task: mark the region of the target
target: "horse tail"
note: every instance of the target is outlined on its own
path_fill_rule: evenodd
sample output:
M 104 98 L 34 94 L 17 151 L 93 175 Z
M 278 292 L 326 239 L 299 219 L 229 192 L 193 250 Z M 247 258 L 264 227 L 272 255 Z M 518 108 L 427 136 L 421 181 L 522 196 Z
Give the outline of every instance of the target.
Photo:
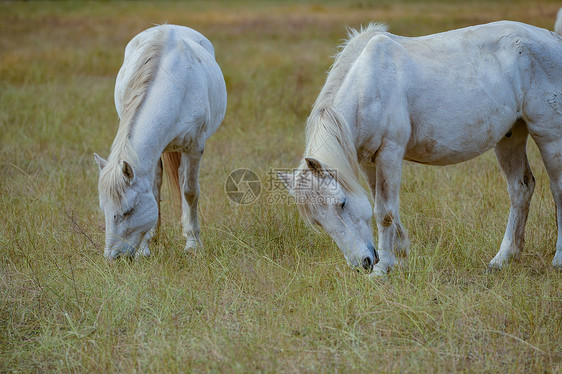
M 555 31 L 558 35 L 562 35 L 562 8 L 561 8 L 559 9 L 558 10 L 558 14 L 556 17 L 556 21 L 554 24 L 554 33 Z
M 179 181 L 179 169 L 181 158 L 181 152 L 164 152 L 162 155 L 163 166 L 164 166 L 166 177 L 168 181 L 169 187 L 174 198 L 181 202 L 181 193 Z

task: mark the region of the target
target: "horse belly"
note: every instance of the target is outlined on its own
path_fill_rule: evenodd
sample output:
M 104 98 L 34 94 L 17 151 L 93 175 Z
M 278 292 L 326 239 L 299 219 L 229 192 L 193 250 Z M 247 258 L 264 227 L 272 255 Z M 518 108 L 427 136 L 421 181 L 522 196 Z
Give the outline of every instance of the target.
M 472 143 L 471 147 L 461 150 L 453 148 L 437 140 L 431 139 L 427 139 L 416 143 L 414 147 L 409 147 L 406 152 L 404 158 L 405 160 L 430 165 L 448 165 L 467 161 L 480 155 L 492 147 L 487 144 L 483 144 L 479 147 Z
M 492 148 L 509 132 L 516 119 L 515 115 L 506 119 L 495 118 L 485 123 L 478 122 L 462 125 L 440 126 L 422 126 L 413 129 L 411 137 L 406 149 L 404 159 L 415 162 L 433 165 L 447 165 L 467 161 L 480 155 Z
M 510 79 L 502 78 L 495 80 L 491 76 L 472 80 L 472 84 L 465 83 L 462 87 L 461 82 L 451 79 L 452 85 L 445 82 L 427 82 L 427 97 L 420 98 L 409 108 L 411 133 L 405 154 L 406 159 L 426 164 L 445 165 L 466 161 L 476 157 L 493 147 L 507 134 L 515 122 L 521 115 L 516 92 Z M 469 82 L 471 77 L 466 77 L 465 82 Z M 449 88 L 457 87 L 454 91 Z

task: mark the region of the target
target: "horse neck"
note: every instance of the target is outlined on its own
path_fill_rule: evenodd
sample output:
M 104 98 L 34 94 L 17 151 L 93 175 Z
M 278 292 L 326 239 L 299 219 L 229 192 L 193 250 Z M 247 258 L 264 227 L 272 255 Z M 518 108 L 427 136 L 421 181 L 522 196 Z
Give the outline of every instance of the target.
M 328 166 L 338 170 L 338 176 L 343 185 L 352 192 L 364 191 L 359 182 L 360 170 L 356 146 L 356 129 L 351 129 L 350 124 L 356 123 L 355 113 L 346 113 L 342 111 L 347 105 L 337 105 L 336 100 L 350 70 L 371 38 L 375 35 L 387 31 L 386 25 L 380 24 L 370 24 L 367 28 L 359 30 L 350 30 L 349 38 L 341 47 L 341 51 L 336 55 L 334 63 L 328 74 L 326 81 L 314 105 L 311 115 L 307 121 L 305 157 L 315 157 Z M 349 97 L 349 91 L 341 96 Z M 335 106 L 341 107 L 338 111 Z M 305 164 L 303 159 L 301 166 Z
M 151 182 L 154 177 L 154 171 L 156 167 L 163 150 L 159 143 L 158 131 L 155 129 L 147 128 L 137 121 L 127 137 L 121 139 L 117 136 L 113 144 L 111 152 L 108 158 L 108 164 L 115 168 L 115 172 L 123 166 L 124 160 L 131 165 L 135 174 L 135 178 L 140 179 L 148 178 Z
M 142 53 L 134 61 L 126 59 L 118 75 L 117 86 L 124 85 L 124 92 L 122 97 L 115 96 L 121 108 L 119 127 L 112 146 L 112 150 L 108 161 L 118 163 L 125 161 L 130 163 L 138 176 L 144 175 L 146 171 L 153 169 L 161 152 L 155 157 L 153 141 L 145 141 L 157 135 L 157 131 L 146 126 L 148 122 L 142 118 L 143 107 L 145 107 L 149 89 L 153 84 L 158 71 L 165 44 L 164 40 L 166 33 L 164 29 L 160 28 L 155 36 L 144 43 Z M 122 71 L 131 71 L 132 73 L 121 76 Z
M 329 72 L 324 85 L 314 105 L 313 111 L 324 107 L 333 105 L 334 100 L 348 73 L 363 50 L 372 37 L 376 35 L 387 31 L 387 26 L 383 24 L 371 23 L 365 28 L 359 30 L 349 29 L 348 38 L 340 47 L 340 52 L 336 54 L 333 64 Z

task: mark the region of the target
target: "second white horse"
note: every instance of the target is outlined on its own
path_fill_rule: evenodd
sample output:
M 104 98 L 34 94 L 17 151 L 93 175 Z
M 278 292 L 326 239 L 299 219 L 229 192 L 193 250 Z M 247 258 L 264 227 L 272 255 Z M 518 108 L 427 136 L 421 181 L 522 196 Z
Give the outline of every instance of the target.
M 467 161 L 494 147 L 501 168 L 506 176 L 511 205 L 506 231 L 498 253 L 489 264 L 493 268 L 501 268 L 511 259 L 519 257 L 524 243 L 524 231 L 535 181 L 526 156 L 527 137 L 531 135 L 540 150 L 548 175 L 557 210 L 558 236 L 553 265 L 562 269 L 562 38 L 553 32 L 521 23 L 503 21 L 421 37 L 409 38 L 387 33 L 385 25 L 372 25 L 360 32 L 354 32 L 337 57 L 307 122 L 305 153 L 297 174 L 279 174 L 297 201 L 300 210 L 306 219 L 321 226 L 330 234 L 352 266 L 361 266 L 375 274 L 384 274 L 408 253 L 409 241 L 399 216 L 399 193 L 403 159 L 433 165 L 444 165 Z M 375 201 L 374 211 L 378 232 L 378 250 L 374 250 L 370 221 L 372 214 L 369 201 L 359 182 L 362 169 L 367 178 Z

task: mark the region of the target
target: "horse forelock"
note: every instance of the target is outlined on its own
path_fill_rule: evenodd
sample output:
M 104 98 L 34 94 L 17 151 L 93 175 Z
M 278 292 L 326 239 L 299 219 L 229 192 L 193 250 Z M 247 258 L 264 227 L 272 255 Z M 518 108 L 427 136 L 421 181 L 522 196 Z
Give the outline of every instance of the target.
M 313 185 L 311 179 L 313 175 L 311 171 L 307 169 L 306 163 L 304 161 L 299 165 L 298 169 L 300 172 L 296 174 L 294 189 L 296 195 L 297 208 L 300 214 L 303 218 L 310 226 L 314 227 L 314 217 L 319 207 L 319 201 L 316 201 L 317 197 L 312 195 L 319 193 L 315 191 L 309 186 Z
M 319 190 L 311 187 L 317 183 L 311 180 L 315 175 L 314 173 L 307 169 L 305 162 L 299 166 L 300 173 L 298 173 L 295 182 L 294 190 L 296 195 L 295 199 L 298 211 L 305 222 L 315 229 L 317 222 L 318 212 L 322 211 L 324 205 L 332 203 L 330 200 L 331 196 L 323 196 Z M 341 174 L 337 172 L 337 180 L 345 191 L 349 185 L 341 178 Z M 356 192 L 359 193 L 363 193 L 363 190 Z
M 123 172 L 123 163 L 116 161 L 109 161 L 108 163 L 101 172 L 98 184 L 98 186 L 100 197 L 104 197 L 106 201 L 110 203 L 112 210 L 120 210 L 122 205 L 122 200 L 129 185 L 129 184 Z
M 353 193 L 360 193 L 363 189 L 359 181 L 361 173 L 356 151 L 355 147 L 348 124 L 342 116 L 331 108 L 325 108 L 311 115 L 307 121 L 306 132 L 306 144 L 305 157 L 312 157 L 318 160 L 327 168 L 335 171 L 334 176 L 337 182 L 347 191 Z

